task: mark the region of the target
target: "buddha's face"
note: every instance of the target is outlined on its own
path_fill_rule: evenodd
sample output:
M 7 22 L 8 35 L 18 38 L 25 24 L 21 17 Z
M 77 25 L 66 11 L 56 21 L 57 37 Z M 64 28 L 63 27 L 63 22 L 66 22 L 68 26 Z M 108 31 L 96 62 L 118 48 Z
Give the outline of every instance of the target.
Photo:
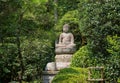
M 63 28 L 63 32 L 68 32 L 69 30 L 69 26 L 68 25 L 64 25 Z

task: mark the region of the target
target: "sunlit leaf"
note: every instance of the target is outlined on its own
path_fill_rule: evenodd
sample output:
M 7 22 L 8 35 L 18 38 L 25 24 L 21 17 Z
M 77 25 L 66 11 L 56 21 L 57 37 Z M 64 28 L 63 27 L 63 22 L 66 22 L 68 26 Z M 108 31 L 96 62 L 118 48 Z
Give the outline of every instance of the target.
M 33 3 L 38 4 L 47 2 L 49 0 L 32 0 Z

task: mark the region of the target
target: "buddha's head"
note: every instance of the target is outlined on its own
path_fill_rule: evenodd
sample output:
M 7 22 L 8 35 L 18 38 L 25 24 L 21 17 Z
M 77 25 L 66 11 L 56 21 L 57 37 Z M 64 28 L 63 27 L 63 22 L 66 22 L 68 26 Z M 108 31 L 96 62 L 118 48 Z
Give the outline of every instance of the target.
M 63 27 L 63 32 L 68 32 L 69 31 L 69 27 L 71 27 L 67 24 L 66 23 Z

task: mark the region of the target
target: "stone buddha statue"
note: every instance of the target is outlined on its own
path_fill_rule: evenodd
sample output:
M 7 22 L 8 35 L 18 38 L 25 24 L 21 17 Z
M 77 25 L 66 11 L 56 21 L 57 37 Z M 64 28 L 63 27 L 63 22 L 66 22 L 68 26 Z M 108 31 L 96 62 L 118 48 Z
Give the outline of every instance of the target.
M 61 33 L 59 39 L 59 43 L 55 45 L 56 47 L 56 48 L 55 52 L 58 53 L 72 53 L 76 50 L 75 49 L 76 44 L 74 44 L 74 38 L 73 34 L 69 32 L 69 27 L 71 27 L 67 24 L 66 23 L 63 27 L 63 33 Z

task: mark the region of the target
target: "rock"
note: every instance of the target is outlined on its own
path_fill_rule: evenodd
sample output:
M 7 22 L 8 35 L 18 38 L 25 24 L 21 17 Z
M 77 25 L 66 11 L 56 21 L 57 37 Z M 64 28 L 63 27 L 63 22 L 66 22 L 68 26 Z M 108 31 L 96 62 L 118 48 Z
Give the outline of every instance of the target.
M 47 63 L 45 70 L 48 71 L 52 71 L 56 70 L 56 66 L 55 62 L 51 62 Z

